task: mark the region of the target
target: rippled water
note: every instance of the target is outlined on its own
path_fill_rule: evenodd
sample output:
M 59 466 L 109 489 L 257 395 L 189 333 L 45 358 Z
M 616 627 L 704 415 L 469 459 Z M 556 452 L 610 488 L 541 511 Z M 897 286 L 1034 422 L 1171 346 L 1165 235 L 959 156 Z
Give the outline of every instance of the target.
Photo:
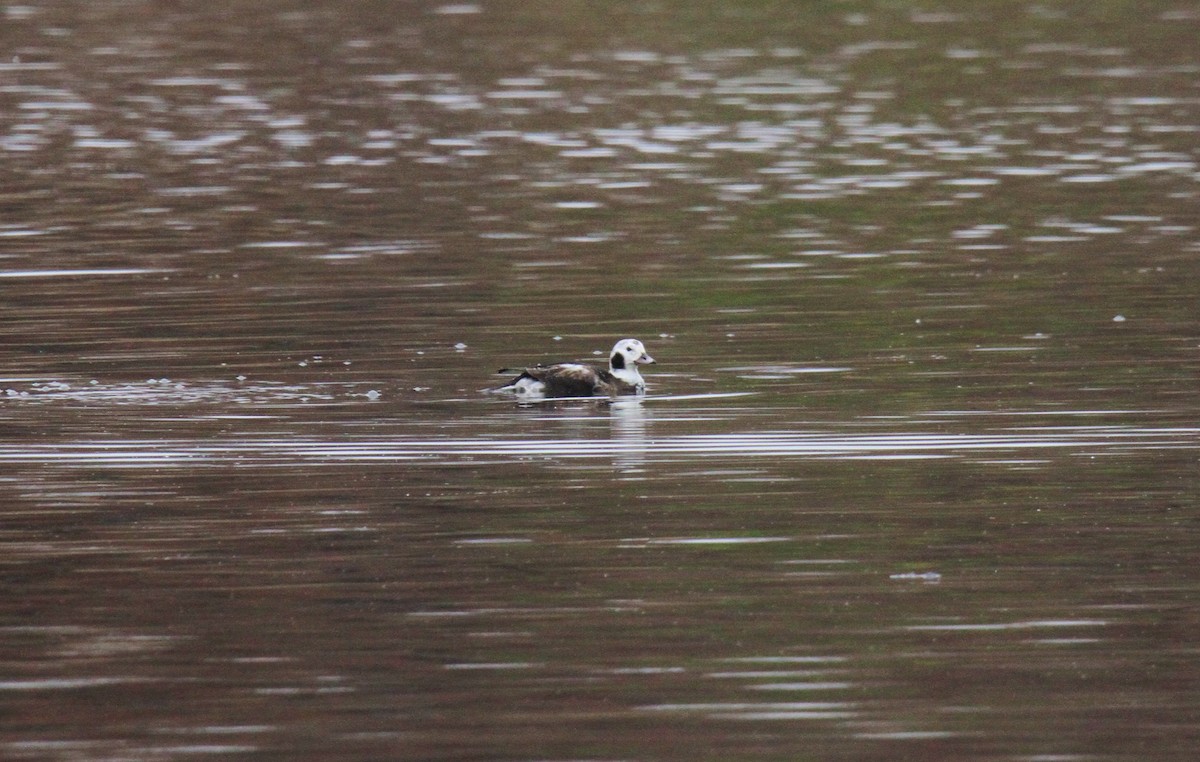
M 1197 643 L 1200 352 L 1196 12 L 1183 3 L 674 3 L 247 3 L 198 5 L 34 2 L 0 8 L 0 567 L 0 758 L 33 760 L 316 759 L 813 759 L 1194 760 L 1200 750 Z M 492 393 L 498 368 L 562 360 L 598 361 L 618 337 L 638 336 L 655 357 L 647 398 L 521 404 Z

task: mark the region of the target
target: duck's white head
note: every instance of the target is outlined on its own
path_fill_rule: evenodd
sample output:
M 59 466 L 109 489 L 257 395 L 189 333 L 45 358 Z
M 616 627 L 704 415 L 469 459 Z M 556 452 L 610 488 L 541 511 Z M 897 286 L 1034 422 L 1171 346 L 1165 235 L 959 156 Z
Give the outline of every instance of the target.
M 614 376 L 632 385 L 639 386 L 644 386 L 644 382 L 638 370 L 636 365 L 656 363 L 654 359 L 648 355 L 641 341 L 634 339 L 622 339 L 615 344 L 610 355 L 610 370 Z

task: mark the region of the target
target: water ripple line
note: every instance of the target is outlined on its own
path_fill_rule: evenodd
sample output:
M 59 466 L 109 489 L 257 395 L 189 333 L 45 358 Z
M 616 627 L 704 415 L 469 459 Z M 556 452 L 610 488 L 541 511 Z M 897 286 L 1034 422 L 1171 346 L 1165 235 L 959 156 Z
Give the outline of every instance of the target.
M 1022 430 L 988 434 L 763 432 L 666 436 L 619 436 L 612 438 L 546 438 L 542 439 L 405 437 L 280 439 L 122 439 L 44 444 L 0 443 L 0 464 L 66 467 L 118 466 L 131 468 L 194 467 L 224 465 L 259 466 L 409 462 L 454 462 L 599 459 L 636 457 L 651 461 L 671 460 L 785 458 L 830 459 L 909 459 L 962 458 L 974 455 L 1020 454 L 1029 451 L 1064 451 L 1074 454 L 1155 450 L 1200 450 L 1200 428 L 1086 427 L 1055 427 L 1044 430 Z

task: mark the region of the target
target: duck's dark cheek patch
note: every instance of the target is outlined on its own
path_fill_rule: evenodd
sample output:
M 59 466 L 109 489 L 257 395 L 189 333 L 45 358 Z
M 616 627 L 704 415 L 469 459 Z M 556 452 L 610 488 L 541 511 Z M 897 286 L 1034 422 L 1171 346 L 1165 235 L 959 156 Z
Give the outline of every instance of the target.
M 625 360 L 622 354 L 616 353 L 610 359 L 611 367 L 616 370 L 621 370 L 625 368 Z

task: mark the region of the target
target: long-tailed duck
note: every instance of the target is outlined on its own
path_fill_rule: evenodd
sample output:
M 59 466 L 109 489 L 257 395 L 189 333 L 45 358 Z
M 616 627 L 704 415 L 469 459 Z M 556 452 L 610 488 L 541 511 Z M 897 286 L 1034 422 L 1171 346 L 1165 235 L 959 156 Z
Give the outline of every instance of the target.
M 570 397 L 615 396 L 623 394 L 642 394 L 645 390 L 645 382 L 636 366 L 656 362 L 647 353 L 641 341 L 634 339 L 622 339 L 615 344 L 610 354 L 608 370 L 603 370 L 579 363 L 563 363 L 547 366 L 540 365 L 521 369 L 520 375 L 494 392 L 511 392 L 528 397 Z M 501 369 L 500 373 L 513 372 L 519 369 Z

